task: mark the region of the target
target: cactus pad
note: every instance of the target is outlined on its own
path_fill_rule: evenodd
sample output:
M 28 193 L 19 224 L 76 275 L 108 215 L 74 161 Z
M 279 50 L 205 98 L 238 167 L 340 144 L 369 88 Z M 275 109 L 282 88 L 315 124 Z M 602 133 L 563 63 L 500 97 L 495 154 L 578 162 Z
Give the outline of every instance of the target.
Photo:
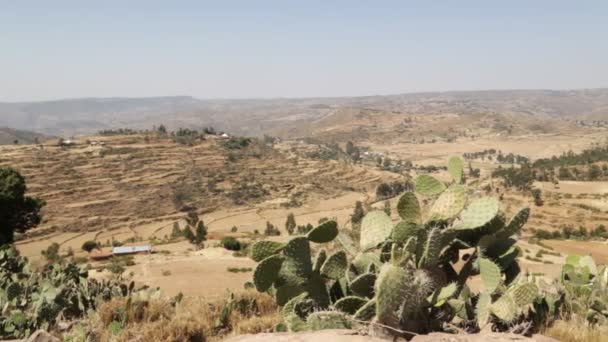
M 321 274 L 328 278 L 334 279 L 338 279 L 344 276 L 347 266 L 347 257 L 345 251 L 338 251 L 327 258 L 320 269 Z
M 440 289 L 436 297 L 436 301 L 435 306 L 439 307 L 440 306 L 442 305 L 456 293 L 457 289 L 457 284 L 455 283 L 450 283 Z
M 432 220 L 448 220 L 457 216 L 464 208 L 466 200 L 466 193 L 465 188 L 461 185 L 456 184 L 451 186 L 439 196 L 432 206 L 430 213 Z
M 378 322 L 382 324 L 393 325 L 399 321 L 398 311 L 403 301 L 406 301 L 416 294 L 410 292 L 410 288 L 409 284 L 413 281 L 411 275 L 403 268 L 387 263 L 382 266 L 376 282 L 376 315 Z
M 376 313 L 376 301 L 377 300 L 373 299 L 369 301 L 364 305 L 355 313 L 353 317 L 355 320 L 364 321 L 370 321 L 375 317 Z
M 267 291 L 272 285 L 277 278 L 281 269 L 284 259 L 283 255 L 272 255 L 267 258 L 263 260 L 259 263 L 255 269 L 253 276 L 253 281 L 258 291 L 263 292 Z
M 370 252 L 365 253 L 361 253 L 357 254 L 355 258 L 353 259 L 352 264 L 356 270 L 356 274 L 362 274 L 367 272 L 371 264 L 373 264 L 378 267 L 382 264 L 377 254 Z
M 522 307 L 526 305 L 532 304 L 534 300 L 539 294 L 539 290 L 536 284 L 532 283 L 522 283 L 524 284 L 519 284 L 514 287 L 510 294 L 517 306 Z
M 299 332 L 311 330 L 309 324 L 297 315 L 293 313 L 287 317 L 284 318 L 286 324 L 290 332 Z
M 296 237 L 288 242 L 284 248 L 283 253 L 286 259 L 285 260 L 283 266 L 287 274 L 293 275 L 304 278 L 308 278 L 312 271 L 311 253 L 308 239 L 304 237 Z
M 416 253 L 419 257 L 418 268 L 426 268 L 431 266 L 437 264 L 441 250 L 444 247 L 442 235 L 442 231 L 438 228 L 433 228 L 425 233 L 424 240 L 418 240 L 419 247 L 417 249 L 421 251 L 421 253 Z M 419 237 L 423 237 L 422 235 Z
M 522 209 L 512 218 L 508 224 L 503 230 L 498 233 L 498 237 L 502 239 L 510 237 L 514 235 L 520 231 L 528 220 L 530 213 L 530 209 L 526 207 Z
M 462 183 L 464 174 L 463 170 L 464 170 L 463 164 L 462 160 L 458 157 L 453 157 L 449 159 L 448 164 L 448 171 L 452 177 L 455 182 L 459 184 Z
M 305 292 L 305 289 L 301 286 L 284 285 L 277 288 L 275 295 L 276 301 L 279 306 L 282 306 L 289 302 L 291 299 Z
M 476 306 L 475 310 L 477 318 L 477 323 L 480 329 L 486 326 L 489 320 L 490 313 L 491 295 L 485 291 L 480 293 Z
M 325 249 L 321 249 L 317 254 L 315 261 L 313 265 L 313 271 L 319 273 L 323 264 L 324 264 L 327 258 L 327 253 Z
M 462 224 L 457 229 L 473 229 L 481 227 L 493 220 L 498 215 L 500 203 L 496 198 L 488 197 L 483 197 L 472 202 L 462 214 L 461 217 Z
M 420 223 L 421 219 L 421 212 L 420 205 L 418 200 L 413 192 L 405 192 L 400 198 L 397 205 L 397 210 L 400 216 L 404 222 L 416 223 Z
M 284 319 L 290 315 L 294 313 L 294 309 L 297 304 L 302 301 L 307 297 L 308 293 L 305 292 L 292 298 L 286 303 L 285 304 L 281 310 L 281 315 Z
M 350 315 L 354 315 L 358 310 L 366 304 L 369 300 L 365 298 L 354 296 L 350 296 L 339 299 L 334 305 L 334 308 L 339 311 L 346 313 Z
M 417 237 L 417 232 L 421 227 L 415 223 L 402 221 L 397 224 L 392 230 L 391 239 L 398 242 L 405 242 L 411 237 Z
M 318 311 L 320 312 L 315 312 L 309 315 L 307 319 L 307 324 L 312 331 L 331 329 L 350 329 L 352 326 L 348 317 L 344 314 L 339 312 L 331 311 Z
M 505 322 L 509 322 L 513 321 L 516 317 L 519 309 L 513 299 L 508 295 L 504 295 L 495 302 L 490 305 L 490 309 L 491 313 L 501 320 Z
M 496 264 L 489 260 L 484 258 L 480 258 L 479 263 L 480 275 L 485 288 L 488 293 L 494 292 L 502 280 L 501 275 L 501 270 Z
M 332 241 L 337 236 L 339 232 L 336 221 L 326 221 L 320 225 L 310 231 L 307 235 L 308 240 L 317 243 L 326 243 Z
M 270 256 L 276 254 L 280 253 L 285 246 L 285 244 L 279 242 L 271 241 L 258 241 L 252 245 L 251 250 L 250 256 L 255 262 L 260 262 Z
M 330 300 L 328 290 L 324 279 L 318 274 L 313 273 L 306 283 L 306 291 L 308 292 L 308 296 L 314 301 L 316 307 L 326 308 L 330 305 Z
M 384 211 L 370 211 L 363 219 L 361 224 L 360 243 L 361 250 L 366 250 L 377 247 L 377 246 L 388 238 L 392 232 L 393 226 L 391 219 Z
M 353 293 L 358 296 L 372 298 L 374 294 L 374 285 L 376 281 L 376 275 L 372 273 L 367 273 L 359 276 L 354 279 L 349 285 L 350 288 Z
M 422 195 L 429 196 L 434 196 L 439 194 L 446 190 L 446 187 L 444 183 L 433 177 L 428 175 L 418 175 L 414 181 L 415 185 L 416 192 Z

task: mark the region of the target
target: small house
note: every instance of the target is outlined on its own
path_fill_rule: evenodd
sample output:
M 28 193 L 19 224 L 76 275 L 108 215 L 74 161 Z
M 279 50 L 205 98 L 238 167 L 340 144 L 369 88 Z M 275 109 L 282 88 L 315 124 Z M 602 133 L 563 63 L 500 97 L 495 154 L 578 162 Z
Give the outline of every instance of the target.
M 152 251 L 152 246 L 150 245 L 142 245 L 138 246 L 127 246 L 113 247 L 112 250 L 112 255 L 115 256 L 127 255 L 145 253 L 151 253 Z

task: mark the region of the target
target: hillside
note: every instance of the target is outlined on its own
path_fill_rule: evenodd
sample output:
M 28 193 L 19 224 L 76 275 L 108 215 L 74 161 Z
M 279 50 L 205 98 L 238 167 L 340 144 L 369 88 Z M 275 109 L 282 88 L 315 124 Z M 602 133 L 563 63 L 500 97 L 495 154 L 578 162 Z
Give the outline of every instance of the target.
M 147 239 L 154 237 L 161 239 L 171 231 L 173 222 L 182 220 L 185 211 L 194 208 L 204 214 L 213 232 L 224 234 L 236 225 L 241 232 L 262 231 L 268 221 L 283 229 L 285 217 L 293 211 L 301 224 L 314 223 L 329 213 L 338 214 L 341 222 L 346 223 L 356 200 L 364 200 L 370 197 L 379 183 L 406 178 L 390 172 L 379 171 L 332 160 L 309 159 L 307 152 L 317 148 L 313 145 L 301 145 L 288 142 L 270 146 L 256 140 L 243 149 L 226 149 L 223 140 L 210 136 L 203 142 L 194 146 L 179 145 L 161 137 L 146 142 L 143 136 L 126 136 L 100 137 L 90 136 L 88 140 L 105 142 L 104 146 L 89 146 L 84 139 L 76 141 L 76 145 L 68 148 L 49 144 L 40 149 L 33 147 L 8 146 L 1 149 L 0 166 L 13 166 L 26 177 L 30 193 L 45 200 L 47 204 L 44 210 L 45 223 L 24 237 L 25 255 L 38 257 L 40 249 L 52 239 L 78 249 L 84 240 L 95 239 L 104 242 L 109 239 L 125 240 L 130 238 Z
M 419 93 L 379 96 L 333 98 L 275 99 L 203 100 L 185 96 L 145 98 L 96 98 L 61 100 L 42 102 L 0 103 L 0 125 L 37 131 L 48 134 L 67 136 L 94 133 L 102 129 L 126 127 L 144 129 L 163 123 L 171 128 L 183 127 L 198 128 L 210 126 L 242 135 L 258 135 L 296 130 L 298 134 L 307 134 L 297 128 L 323 118 L 345 108 L 386 112 L 397 115 L 416 114 L 443 114 L 474 115 L 497 114 L 513 120 L 544 120 L 550 118 L 559 118 L 571 120 L 608 120 L 608 89 L 590 89 L 586 90 L 516 90 Z
M 53 138 L 47 135 L 29 131 L 21 130 L 14 129 L 6 127 L 0 127 L 0 145 L 4 145 L 15 144 L 16 141 L 18 145 L 19 144 L 30 144 L 41 143 L 47 140 Z

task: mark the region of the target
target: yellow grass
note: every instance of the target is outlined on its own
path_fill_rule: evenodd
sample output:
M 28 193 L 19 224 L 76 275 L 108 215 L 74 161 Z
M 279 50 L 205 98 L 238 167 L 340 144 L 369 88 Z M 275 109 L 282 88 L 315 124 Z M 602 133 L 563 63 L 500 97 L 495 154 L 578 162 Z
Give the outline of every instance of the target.
M 604 342 L 608 340 L 608 326 L 590 326 L 585 322 L 578 319 L 572 319 L 570 320 L 561 320 L 557 321 L 543 332 L 543 335 L 551 337 L 563 342 Z
M 102 305 L 87 321 L 85 329 L 95 341 L 203 341 L 218 340 L 232 334 L 239 334 L 271 332 L 276 324 L 280 322 L 280 317 L 277 306 L 271 296 L 252 290 L 235 294 L 234 303 L 234 308 L 225 326 L 218 327 L 216 323 L 228 298 L 210 300 L 206 300 L 196 297 L 187 298 L 173 307 L 168 299 L 153 300 L 147 303 L 133 302 L 127 311 L 125 299 L 115 299 Z M 118 334 L 114 335 L 110 329 L 112 322 L 124 322 L 126 317 L 126 322 Z

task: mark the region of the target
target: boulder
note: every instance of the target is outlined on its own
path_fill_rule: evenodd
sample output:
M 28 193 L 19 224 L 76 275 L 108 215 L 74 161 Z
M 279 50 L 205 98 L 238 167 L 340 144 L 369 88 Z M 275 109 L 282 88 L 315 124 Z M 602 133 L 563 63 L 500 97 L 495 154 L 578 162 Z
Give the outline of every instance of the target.
M 386 339 L 363 335 L 354 330 L 323 330 L 319 331 L 315 331 L 295 333 L 266 333 L 250 335 L 242 335 L 233 337 L 226 340 L 228 342 L 264 342 L 268 341 L 279 342 L 315 342 L 319 341 L 334 342 L 392 342 L 392 339 Z M 427 335 L 419 335 L 414 337 L 410 342 L 560 342 L 554 339 L 540 335 L 535 335 L 531 337 L 527 337 L 513 334 L 493 333 L 467 334 L 432 333 Z

